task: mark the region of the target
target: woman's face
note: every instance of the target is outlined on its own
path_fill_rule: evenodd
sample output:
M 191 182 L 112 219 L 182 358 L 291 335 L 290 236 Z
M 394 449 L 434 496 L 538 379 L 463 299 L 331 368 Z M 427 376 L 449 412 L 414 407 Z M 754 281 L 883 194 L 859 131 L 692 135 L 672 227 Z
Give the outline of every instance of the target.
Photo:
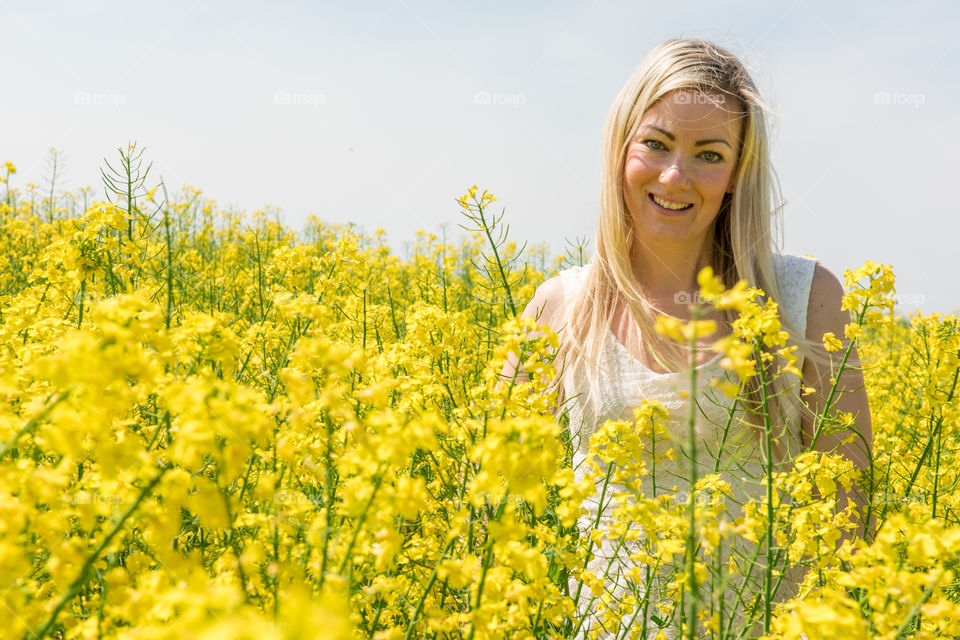
M 705 95 L 690 91 L 671 91 L 647 110 L 640 123 L 637 135 L 629 144 L 625 158 L 623 196 L 637 236 L 643 244 L 691 245 L 701 248 L 711 232 L 725 193 L 732 190 L 742 126 L 729 99 L 715 94 Z

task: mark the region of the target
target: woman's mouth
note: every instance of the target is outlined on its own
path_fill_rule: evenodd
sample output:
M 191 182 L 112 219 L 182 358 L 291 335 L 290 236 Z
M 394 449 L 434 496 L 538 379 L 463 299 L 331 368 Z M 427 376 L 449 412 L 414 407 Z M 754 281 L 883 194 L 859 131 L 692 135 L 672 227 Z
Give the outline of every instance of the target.
M 668 213 L 675 213 L 689 209 L 693 206 L 691 203 L 682 203 L 663 199 L 653 194 L 649 194 L 649 198 L 658 209 Z

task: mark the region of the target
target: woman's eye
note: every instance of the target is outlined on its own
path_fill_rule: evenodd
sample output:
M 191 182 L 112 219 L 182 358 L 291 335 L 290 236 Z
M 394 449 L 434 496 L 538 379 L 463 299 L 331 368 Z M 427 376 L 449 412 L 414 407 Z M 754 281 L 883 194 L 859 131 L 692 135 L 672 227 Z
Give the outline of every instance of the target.
M 701 154 L 704 159 L 705 160 L 710 163 L 715 163 L 720 162 L 724 159 L 719 153 L 712 151 L 708 151 Z
M 662 150 L 664 147 L 662 143 L 658 140 L 654 139 L 643 140 L 643 144 L 654 150 Z

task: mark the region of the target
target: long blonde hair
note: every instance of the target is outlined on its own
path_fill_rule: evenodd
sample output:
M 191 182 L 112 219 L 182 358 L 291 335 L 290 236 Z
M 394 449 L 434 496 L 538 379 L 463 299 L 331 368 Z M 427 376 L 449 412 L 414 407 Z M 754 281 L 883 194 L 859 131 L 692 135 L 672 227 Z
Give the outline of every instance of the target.
M 743 120 L 741 147 L 735 173 L 733 192 L 725 195 L 716 219 L 712 239 L 713 270 L 729 288 L 741 279 L 764 291 L 768 299 L 782 300 L 774 266 L 775 230 L 779 232 L 779 189 L 771 164 L 764 104 L 752 79 L 740 61 L 728 51 L 698 38 L 666 40 L 643 59 L 613 102 L 604 129 L 600 209 L 595 253 L 582 286 L 567 304 L 558 358 L 565 370 L 563 376 L 585 372 L 593 398 L 597 391 L 602 352 L 619 302 L 626 304 L 636 324 L 639 341 L 655 361 L 670 369 L 646 311 L 663 312 L 643 294 L 630 258 L 635 249 L 631 218 L 623 197 L 624 167 L 627 149 L 646 111 L 669 92 L 679 90 L 724 96 L 723 104 L 733 104 L 734 114 Z M 774 385 L 770 407 L 772 416 L 799 416 L 800 400 L 783 379 Z M 812 357 L 811 344 L 787 316 L 780 319 L 802 356 Z M 728 323 L 736 319 L 731 311 L 724 317 Z M 790 426 L 781 424 L 781 434 Z M 785 455 L 781 445 L 779 456 Z

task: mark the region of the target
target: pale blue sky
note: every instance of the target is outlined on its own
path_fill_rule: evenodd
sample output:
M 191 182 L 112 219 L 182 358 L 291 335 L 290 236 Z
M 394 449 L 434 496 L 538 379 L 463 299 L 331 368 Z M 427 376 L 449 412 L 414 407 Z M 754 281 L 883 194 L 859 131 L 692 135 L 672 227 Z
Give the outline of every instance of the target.
M 17 183 L 42 182 L 48 148 L 54 146 L 66 153 L 66 187 L 99 186 L 98 165 L 129 140 L 138 140 L 170 188 L 193 184 L 220 203 L 250 211 L 267 206 L 281 207 L 286 223 L 298 228 L 311 212 L 330 222 L 357 222 L 369 231 L 383 226 L 398 251 L 421 228 L 436 232 L 447 222 L 452 235 L 460 221 L 455 199 L 474 183 L 498 195 L 514 238 L 562 248 L 564 237 L 593 236 L 598 204 L 601 130 L 610 103 L 637 63 L 655 44 L 672 37 L 705 37 L 729 48 L 746 61 L 776 115 L 773 121 L 774 159 L 786 199 L 784 250 L 814 256 L 838 275 L 868 259 L 893 264 L 904 307 L 949 313 L 960 307 L 960 205 L 954 191 L 960 166 L 960 11 L 953 3 L 895 2 L 849 3 L 802 0 L 781 2 L 497 2 L 457 3 L 410 0 L 358 3 L 88 1 L 84 3 L 0 0 L 0 18 L 6 35 L 0 157 L 18 165 Z

